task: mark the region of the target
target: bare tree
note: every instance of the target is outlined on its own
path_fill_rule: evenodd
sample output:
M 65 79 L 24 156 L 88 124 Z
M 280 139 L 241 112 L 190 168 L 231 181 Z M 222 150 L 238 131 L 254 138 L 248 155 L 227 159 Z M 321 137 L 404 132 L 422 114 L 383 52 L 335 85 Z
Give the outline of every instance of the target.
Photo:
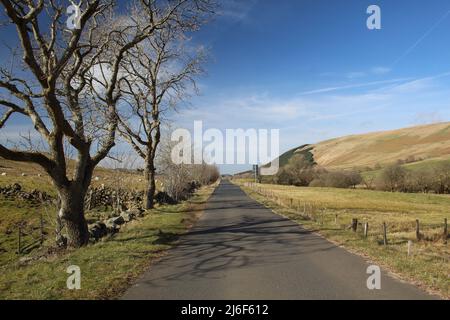
M 378 186 L 384 190 L 393 192 L 396 191 L 400 192 L 405 191 L 405 186 L 408 173 L 408 170 L 400 165 L 394 164 L 383 169 L 383 170 L 377 178 L 378 182 Z
M 178 164 L 174 163 L 171 159 L 173 147 L 178 143 L 171 140 L 169 136 L 165 136 L 162 140 L 156 159 L 157 166 L 161 176 L 163 191 L 169 195 L 173 200 L 178 201 L 185 199 L 197 188 L 203 185 L 208 185 L 217 181 L 220 177 L 220 173 L 218 169 L 215 165 L 210 165 L 205 163 L 199 164 L 188 164 L 182 163 Z
M 84 198 L 91 181 L 94 168 L 104 159 L 114 145 L 117 126 L 116 106 L 121 96 L 120 86 L 124 81 L 122 63 L 128 52 L 168 23 L 174 23 L 184 16 L 192 16 L 187 6 L 202 6 L 203 0 L 185 0 L 169 1 L 137 0 L 143 19 L 138 21 L 115 14 L 117 8 L 113 0 L 80 0 L 81 15 L 76 29 L 67 29 L 64 14 L 70 2 L 54 0 L 0 0 L 9 22 L 0 27 L 15 27 L 20 42 L 21 64 L 9 70 L 3 66 L 0 70 L 0 104 L 3 114 L 0 118 L 0 130 L 16 114 L 27 118 L 36 132 L 48 144 L 44 150 L 36 151 L 14 148 L 7 144 L 0 144 L 0 156 L 6 159 L 39 164 L 50 176 L 57 190 L 60 201 L 59 216 L 66 227 L 69 247 L 79 247 L 87 244 L 89 235 L 84 215 Z M 66 157 L 65 142 L 78 154 L 72 171 L 68 169 L 70 164 Z
M 188 47 L 185 33 L 195 30 L 200 26 L 197 17 L 190 17 L 180 24 L 167 24 L 161 29 L 156 31 L 153 36 L 140 43 L 131 53 L 128 60 L 124 61 L 125 69 L 129 75 L 123 99 L 124 105 L 119 115 L 119 132 L 144 161 L 144 175 L 147 186 L 145 192 L 145 206 L 147 210 L 153 208 L 156 189 L 155 179 L 156 173 L 155 159 L 158 146 L 161 139 L 161 122 L 167 111 L 173 109 L 188 98 L 191 92 L 196 93 L 197 89 L 195 77 L 203 73 L 202 67 L 206 56 L 204 48 L 194 49 Z M 199 17 L 206 12 L 198 11 Z

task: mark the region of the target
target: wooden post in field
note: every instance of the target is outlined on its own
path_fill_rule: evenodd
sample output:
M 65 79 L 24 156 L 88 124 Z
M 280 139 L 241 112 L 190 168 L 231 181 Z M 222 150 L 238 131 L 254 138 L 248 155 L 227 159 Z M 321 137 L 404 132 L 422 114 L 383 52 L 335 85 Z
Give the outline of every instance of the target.
M 290 198 L 290 208 L 293 208 L 293 200 L 294 199 Z
M 44 222 L 42 212 L 40 215 L 40 244 L 42 245 L 44 241 Z
M 351 224 L 353 232 L 356 232 L 357 230 L 358 223 L 358 219 L 353 218 L 352 221 L 352 226 Z
M 387 231 L 387 227 L 385 222 L 383 222 L 383 238 L 385 247 L 387 244 L 388 246 Z
M 22 248 L 21 238 L 22 234 L 22 227 L 23 226 L 19 225 L 18 230 L 18 254 L 21 254 Z
M 411 256 L 412 252 L 412 243 L 413 243 L 410 239 L 407 244 L 407 252 L 408 256 Z
M 335 214 L 335 225 L 338 225 L 338 214 Z
M 364 237 L 367 238 L 368 236 L 369 227 L 369 223 L 366 222 L 364 225 Z
M 448 233 L 448 229 L 447 218 L 445 218 L 444 221 L 444 227 L 443 238 L 444 244 L 447 244 Z
M 418 219 L 416 219 L 416 237 L 417 241 L 420 241 L 421 240 L 420 227 L 420 223 Z

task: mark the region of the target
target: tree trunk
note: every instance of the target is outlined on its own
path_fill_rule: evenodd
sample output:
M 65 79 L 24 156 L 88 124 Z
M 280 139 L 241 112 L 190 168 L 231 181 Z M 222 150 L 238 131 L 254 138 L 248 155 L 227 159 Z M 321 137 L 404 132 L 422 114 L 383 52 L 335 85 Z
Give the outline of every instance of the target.
M 86 191 L 78 188 L 69 187 L 69 188 L 58 191 L 61 202 L 59 216 L 67 230 L 67 247 L 78 248 L 88 244 L 89 238 L 89 234 L 86 220 L 84 214 L 84 200 Z
M 151 165 L 147 166 L 146 173 L 146 180 L 147 184 L 146 195 L 145 200 L 146 198 L 145 208 L 148 209 L 152 209 L 154 206 L 154 199 L 156 191 L 155 174 L 155 170 L 154 166 L 150 164 Z

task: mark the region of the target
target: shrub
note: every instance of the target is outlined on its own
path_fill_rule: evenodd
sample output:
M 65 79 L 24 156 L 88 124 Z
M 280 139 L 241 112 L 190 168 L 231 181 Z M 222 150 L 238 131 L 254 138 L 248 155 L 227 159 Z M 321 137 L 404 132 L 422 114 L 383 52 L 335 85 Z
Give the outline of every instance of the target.
M 158 171 L 161 177 L 163 191 L 167 193 L 172 199 L 178 202 L 187 198 L 199 186 L 213 183 L 220 178 L 220 173 L 216 166 L 205 164 L 207 163 L 190 165 L 191 164 L 176 164 L 171 160 L 173 142 L 166 138 L 161 144 L 157 159 Z
M 450 194 L 450 162 L 443 162 L 432 166 L 413 170 L 409 170 L 397 164 L 385 168 L 377 178 L 376 184 L 378 189 L 386 191 L 415 192 L 422 192 L 424 193 L 433 192 L 437 194 Z
M 382 171 L 377 180 L 377 187 L 382 190 L 394 192 L 395 191 L 405 191 L 406 184 L 406 180 L 408 173 L 407 169 L 398 164 L 394 164 L 387 167 Z
M 276 176 L 276 181 L 278 184 L 287 185 L 304 186 L 308 186 L 314 178 L 314 166 L 303 154 L 299 154 L 292 156 L 287 165 L 280 169 Z
M 450 162 L 444 162 L 434 166 L 432 173 L 434 177 L 434 182 L 433 180 L 432 188 L 435 193 L 442 194 L 446 194 L 450 193 Z
M 356 171 L 338 171 L 328 172 L 324 171 L 316 174 L 315 179 L 308 185 L 311 187 L 321 187 L 344 188 L 348 188 L 352 187 L 354 188 L 358 185 L 362 183 L 362 178 L 360 174 Z

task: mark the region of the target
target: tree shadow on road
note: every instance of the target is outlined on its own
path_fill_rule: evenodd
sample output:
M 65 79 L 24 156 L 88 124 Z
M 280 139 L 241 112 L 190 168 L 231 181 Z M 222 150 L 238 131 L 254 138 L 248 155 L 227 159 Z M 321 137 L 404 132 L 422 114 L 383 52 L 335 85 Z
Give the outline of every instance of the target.
M 170 281 L 223 278 L 225 273 L 233 269 L 246 268 L 253 266 L 263 267 L 269 265 L 289 263 L 296 259 L 301 259 L 302 255 L 309 255 L 327 251 L 337 247 L 310 231 L 304 229 L 290 220 L 274 214 L 269 210 L 256 202 L 247 200 L 230 202 L 223 206 L 223 201 L 210 201 L 204 213 L 210 217 L 181 237 L 178 245 L 154 268 L 158 268 L 158 273 L 151 269 L 143 281 L 150 286 L 159 286 L 165 281 Z M 236 214 L 236 219 L 231 219 L 232 223 L 225 223 L 221 220 L 228 214 Z M 246 214 L 240 216 L 235 213 L 244 207 Z

